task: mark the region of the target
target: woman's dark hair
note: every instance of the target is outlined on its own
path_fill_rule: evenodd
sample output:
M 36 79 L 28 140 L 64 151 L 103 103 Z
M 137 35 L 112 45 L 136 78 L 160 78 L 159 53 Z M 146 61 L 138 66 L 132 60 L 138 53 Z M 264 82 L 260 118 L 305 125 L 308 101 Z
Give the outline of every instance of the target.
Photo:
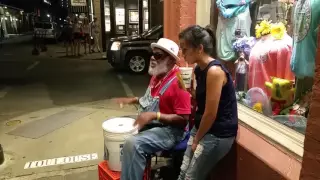
M 193 25 L 183 30 L 179 35 L 179 39 L 183 39 L 184 40 L 190 45 L 194 48 L 198 48 L 201 44 L 203 46 L 204 50 L 204 52 L 211 56 L 215 56 L 216 40 L 214 32 L 210 25 L 209 25 L 204 28 L 198 25 Z

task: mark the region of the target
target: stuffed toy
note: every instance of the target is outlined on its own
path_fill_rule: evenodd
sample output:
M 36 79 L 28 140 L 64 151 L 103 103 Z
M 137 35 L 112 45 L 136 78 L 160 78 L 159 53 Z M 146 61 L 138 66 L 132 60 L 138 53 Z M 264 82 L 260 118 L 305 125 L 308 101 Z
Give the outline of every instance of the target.
M 273 77 L 271 77 L 272 82 L 265 82 L 266 87 L 271 91 L 271 99 L 273 115 L 279 115 L 282 110 L 292 105 L 295 91 L 295 88 L 293 87 L 294 83 L 292 81 L 284 79 Z

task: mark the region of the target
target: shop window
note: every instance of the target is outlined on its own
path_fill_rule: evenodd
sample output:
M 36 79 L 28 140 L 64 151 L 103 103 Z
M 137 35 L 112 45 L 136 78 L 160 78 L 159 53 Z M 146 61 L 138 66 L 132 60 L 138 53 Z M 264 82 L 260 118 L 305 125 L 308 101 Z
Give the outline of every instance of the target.
M 126 33 L 125 22 L 125 13 L 124 0 L 116 0 L 118 1 L 114 1 L 115 9 L 115 14 L 116 34 L 124 34 Z
M 311 100 L 311 89 L 313 82 L 314 69 L 316 49 L 317 26 L 320 21 L 320 1 L 300 1 L 295 2 L 290 0 L 277 1 L 263 0 L 257 1 L 253 4 L 248 1 L 243 1 L 243 5 L 233 11 L 225 11 L 225 7 L 232 4 L 235 1 L 228 1 L 224 2 L 217 0 L 214 7 L 219 9 L 217 24 L 213 24 L 216 28 L 217 44 L 217 57 L 223 60 L 233 75 L 239 103 L 239 108 L 245 113 L 249 108 L 255 111 L 251 113 L 259 119 L 267 120 L 273 128 L 278 127 L 289 127 L 291 132 L 299 133 L 299 143 L 303 144 L 303 137 L 306 127 L 309 108 Z M 284 129 L 283 132 L 296 139 L 296 136 Z M 302 155 L 301 149 L 296 151 L 298 155 Z M 311 22 L 311 15 L 313 19 Z
M 148 2 L 147 0 L 143 0 L 143 30 L 146 31 L 149 29 L 149 13 Z
M 104 10 L 105 14 L 105 30 L 106 32 L 110 32 L 111 28 L 110 15 L 110 4 L 109 0 L 104 0 L 104 4 L 105 12 Z

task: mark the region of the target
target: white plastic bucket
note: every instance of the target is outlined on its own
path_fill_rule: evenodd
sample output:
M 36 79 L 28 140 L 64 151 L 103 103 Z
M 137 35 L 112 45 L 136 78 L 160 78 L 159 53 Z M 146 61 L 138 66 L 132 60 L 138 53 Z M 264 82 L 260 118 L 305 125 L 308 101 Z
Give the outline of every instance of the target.
M 179 68 L 181 73 L 181 75 L 186 89 L 187 88 L 191 88 L 191 84 L 193 69 L 192 67 L 181 67 Z
M 109 168 L 113 171 L 121 171 L 121 167 L 122 155 L 123 155 L 122 150 L 125 140 L 131 136 L 138 133 L 138 129 L 137 128 L 133 126 L 135 119 L 127 117 L 119 117 L 115 118 L 109 119 L 104 122 L 103 121 L 102 127 L 104 131 L 104 143 L 105 157 L 108 162 Z

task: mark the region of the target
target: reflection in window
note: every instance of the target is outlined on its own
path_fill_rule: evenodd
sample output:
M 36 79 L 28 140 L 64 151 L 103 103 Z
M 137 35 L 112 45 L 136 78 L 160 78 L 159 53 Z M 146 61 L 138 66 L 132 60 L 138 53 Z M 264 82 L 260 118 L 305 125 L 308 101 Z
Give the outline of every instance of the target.
M 249 8 L 249 1 L 243 1 L 243 5 L 238 5 L 238 10 L 231 12 L 226 10 L 223 6 L 233 5 L 228 3 L 224 4 L 217 0 L 217 5 L 220 10 L 216 32 L 217 40 L 217 56 L 221 59 L 229 63 L 233 63 L 234 81 L 235 87 L 237 91 L 237 98 L 239 102 L 258 112 L 262 113 L 278 122 L 287 126 L 301 133 L 305 133 L 307 117 L 311 99 L 311 93 L 312 79 L 314 71 L 315 54 L 316 50 L 314 45 L 317 38 L 308 38 L 308 36 L 316 37 L 316 24 L 310 23 L 311 5 L 305 5 L 306 1 L 297 1 L 295 18 L 291 18 L 291 13 L 293 10 L 293 2 L 289 1 L 281 2 L 272 2 L 269 4 L 259 4 L 257 7 L 257 15 L 250 16 L 254 10 Z M 309 65 L 307 73 L 304 73 L 303 62 L 304 62 Z M 255 32 L 249 37 L 251 26 L 254 26 Z M 305 54 L 304 50 L 311 53 Z M 305 60 L 306 55 L 309 60 Z M 308 61 L 314 62 L 312 63 L 306 63 Z M 290 37 L 291 32 L 294 34 Z M 298 47 L 304 45 L 305 47 Z

